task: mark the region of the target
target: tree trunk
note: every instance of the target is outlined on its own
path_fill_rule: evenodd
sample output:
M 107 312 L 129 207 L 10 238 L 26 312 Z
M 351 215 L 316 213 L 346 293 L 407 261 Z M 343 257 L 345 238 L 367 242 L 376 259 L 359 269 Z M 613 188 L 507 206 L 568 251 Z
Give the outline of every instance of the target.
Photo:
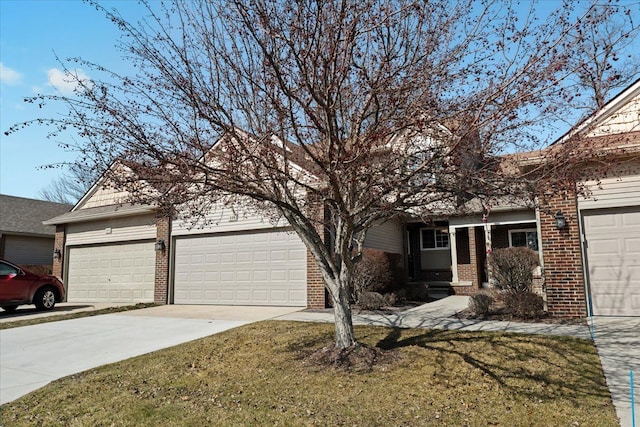
M 333 299 L 333 303 L 335 320 L 335 342 L 336 348 L 347 348 L 356 344 L 356 342 L 352 319 L 352 313 L 350 305 L 347 286 L 341 286 L 338 283 L 335 287 L 338 291 Z

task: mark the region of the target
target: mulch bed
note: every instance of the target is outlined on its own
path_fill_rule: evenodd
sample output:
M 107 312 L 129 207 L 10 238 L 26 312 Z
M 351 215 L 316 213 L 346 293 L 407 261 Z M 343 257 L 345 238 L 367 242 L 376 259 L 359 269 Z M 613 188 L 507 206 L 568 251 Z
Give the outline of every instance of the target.
M 478 320 L 501 321 L 506 321 L 528 323 L 561 324 L 574 325 L 587 325 L 586 319 L 582 318 L 550 317 L 547 313 L 534 317 L 526 317 L 516 316 L 509 312 L 507 308 L 500 306 L 491 309 L 489 313 L 485 315 L 477 315 L 472 310 L 467 308 L 452 317 L 465 320 Z

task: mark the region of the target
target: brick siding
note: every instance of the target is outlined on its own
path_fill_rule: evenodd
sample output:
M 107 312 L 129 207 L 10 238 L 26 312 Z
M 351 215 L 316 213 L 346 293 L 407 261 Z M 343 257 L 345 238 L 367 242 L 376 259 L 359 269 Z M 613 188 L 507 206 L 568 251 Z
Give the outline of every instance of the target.
M 463 233 L 457 232 L 456 236 L 458 233 L 467 239 L 464 241 L 457 240 L 458 250 L 458 277 L 460 281 L 472 282 L 471 288 L 478 290 L 480 285 L 479 279 L 478 262 L 476 238 L 475 227 L 470 227 Z M 468 257 L 460 257 L 461 252 L 464 253 L 464 252 L 468 253 Z
M 156 251 L 154 295 L 154 302 L 157 304 L 168 304 L 169 270 L 170 238 L 171 220 L 167 217 L 158 217 L 156 220 L 156 230 L 157 234 L 156 239 L 158 240 L 162 239 L 165 244 L 165 250 L 161 251 Z
M 546 287 L 548 310 L 552 316 L 577 317 L 586 317 L 586 301 L 585 294 L 576 200 L 575 194 L 571 194 L 568 198 L 557 195 L 550 197 L 547 208 L 541 211 L 540 217 L 542 238 L 542 251 L 545 269 L 544 274 L 544 283 Z M 561 230 L 557 230 L 554 213 L 561 210 L 567 221 L 567 226 Z
M 66 229 L 65 225 L 57 225 L 55 234 L 54 243 L 54 250 L 59 249 L 61 253 L 60 259 L 53 259 L 52 270 L 52 274 L 62 280 L 63 278 L 63 268 L 65 259 L 66 251 L 65 245 L 66 241 L 65 237 L 66 237 L 65 231 Z
M 307 256 L 306 260 L 307 264 L 307 308 L 325 308 L 326 303 L 325 298 L 325 290 L 324 281 L 320 270 L 315 259 L 310 251 L 307 248 Z

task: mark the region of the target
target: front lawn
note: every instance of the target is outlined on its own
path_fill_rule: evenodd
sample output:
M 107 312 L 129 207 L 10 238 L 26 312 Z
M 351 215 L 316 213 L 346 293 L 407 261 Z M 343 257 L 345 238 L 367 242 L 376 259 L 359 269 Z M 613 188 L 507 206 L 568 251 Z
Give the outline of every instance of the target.
M 11 426 L 57 425 L 70 426 L 174 426 L 267 425 L 430 426 L 616 426 L 615 413 L 595 349 L 591 342 L 579 339 L 496 333 L 390 329 L 382 327 L 356 327 L 357 336 L 364 343 L 396 351 L 395 363 L 381 365 L 370 372 L 349 372 L 319 367 L 310 363 L 307 355 L 333 341 L 333 325 L 292 322 L 267 321 L 249 325 L 172 348 L 64 378 L 0 408 L 0 425 Z

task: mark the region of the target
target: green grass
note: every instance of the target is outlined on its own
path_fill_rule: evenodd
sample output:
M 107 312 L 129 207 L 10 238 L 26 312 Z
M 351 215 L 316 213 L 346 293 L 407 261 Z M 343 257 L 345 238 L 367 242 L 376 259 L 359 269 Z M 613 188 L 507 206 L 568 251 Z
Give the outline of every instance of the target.
M 154 303 L 137 303 L 139 304 L 132 305 L 112 307 L 96 310 L 78 312 L 67 314 L 55 314 L 50 316 L 4 322 L 0 323 L 0 330 L 39 324 L 44 323 L 80 318 L 128 311 L 151 307 L 158 305 Z
M 380 327 L 355 327 L 361 342 L 397 352 L 398 362 L 365 373 L 344 372 L 309 364 L 307 355 L 333 341 L 333 325 L 269 321 L 249 325 L 175 347 L 64 378 L 0 408 L 0 425 L 9 426 L 59 425 L 64 426 L 243 426 L 266 425 L 432 426 L 616 426 L 615 414 L 594 345 L 590 342 L 578 339 L 497 333 L 391 329 Z

